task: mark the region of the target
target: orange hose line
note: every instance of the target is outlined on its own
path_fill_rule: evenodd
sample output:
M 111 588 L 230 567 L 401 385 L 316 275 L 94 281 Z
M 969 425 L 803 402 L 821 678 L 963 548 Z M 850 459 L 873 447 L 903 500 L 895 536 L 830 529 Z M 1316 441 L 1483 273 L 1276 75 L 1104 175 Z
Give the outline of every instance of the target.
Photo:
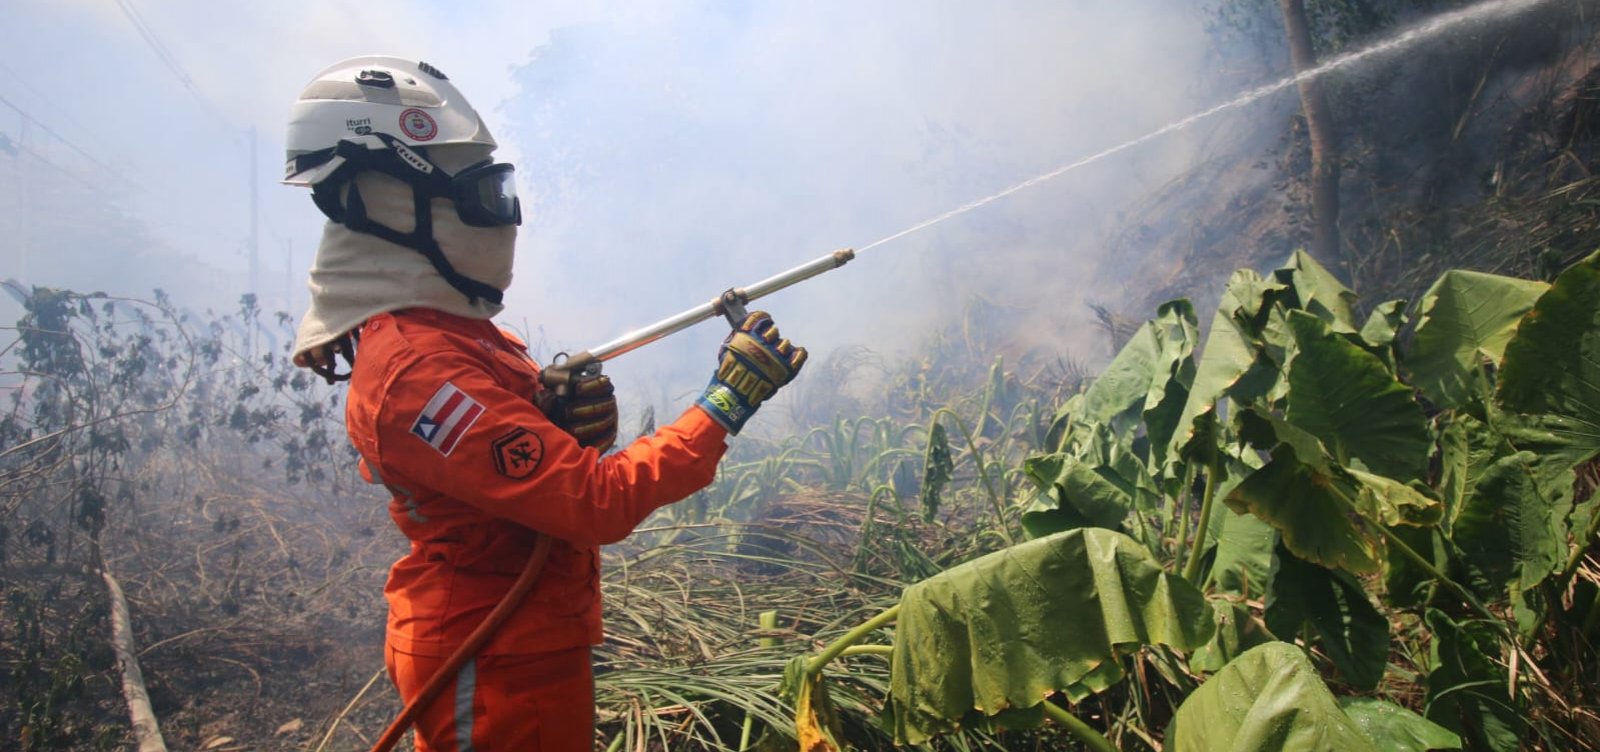
M 528 562 L 511 588 L 485 619 L 427 682 L 419 693 L 388 727 L 372 748 L 372 752 L 390 752 L 420 714 L 456 676 L 463 664 L 477 654 L 500 627 L 518 607 L 530 591 L 549 554 L 552 538 L 542 534 L 537 540 Z

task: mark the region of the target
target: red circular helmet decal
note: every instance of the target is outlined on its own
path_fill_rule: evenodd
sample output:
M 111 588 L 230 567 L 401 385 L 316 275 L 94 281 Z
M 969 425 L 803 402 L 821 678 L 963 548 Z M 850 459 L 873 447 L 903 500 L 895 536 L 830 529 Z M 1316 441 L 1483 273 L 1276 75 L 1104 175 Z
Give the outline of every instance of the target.
M 411 108 L 402 112 L 399 117 L 399 124 L 403 134 L 416 141 L 427 141 L 433 139 L 437 134 L 437 126 L 433 118 L 427 113 L 421 109 Z

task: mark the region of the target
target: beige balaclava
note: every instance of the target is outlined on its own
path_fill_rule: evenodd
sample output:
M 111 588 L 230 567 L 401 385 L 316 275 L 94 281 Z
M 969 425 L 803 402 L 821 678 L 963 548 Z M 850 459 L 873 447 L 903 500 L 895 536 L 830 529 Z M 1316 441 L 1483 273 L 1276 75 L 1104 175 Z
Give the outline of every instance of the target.
M 308 367 L 314 353 L 379 313 L 413 307 L 426 307 L 469 318 L 488 319 L 498 314 L 504 306 L 480 299 L 473 302 L 442 278 L 422 253 L 372 235 L 355 232 L 341 224 L 328 221 L 309 274 L 310 306 L 300 323 L 294 346 L 296 364 Z M 435 197 L 432 201 L 433 235 L 449 262 L 460 274 L 504 291 L 511 282 L 516 226 L 476 227 L 463 224 L 451 200 Z M 410 184 L 371 170 L 359 172 L 354 181 L 371 220 L 406 234 L 415 229 L 414 200 Z M 490 147 L 472 144 L 432 146 L 427 156 L 437 166 L 452 174 L 489 158 Z

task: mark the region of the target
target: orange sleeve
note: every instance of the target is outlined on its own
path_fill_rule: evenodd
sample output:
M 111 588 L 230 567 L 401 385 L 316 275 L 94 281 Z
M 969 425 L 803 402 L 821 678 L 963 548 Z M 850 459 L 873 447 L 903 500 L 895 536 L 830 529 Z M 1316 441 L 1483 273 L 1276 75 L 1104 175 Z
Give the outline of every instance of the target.
M 423 354 L 403 366 L 391 377 L 377 417 L 377 453 L 386 477 L 404 478 L 489 513 L 582 547 L 618 542 L 655 509 L 680 500 L 709 484 L 726 447 L 726 432 L 700 409 L 691 407 L 678 420 L 602 459 L 595 449 L 581 447 L 571 436 L 548 420 L 527 398 L 507 390 L 470 357 L 450 351 Z

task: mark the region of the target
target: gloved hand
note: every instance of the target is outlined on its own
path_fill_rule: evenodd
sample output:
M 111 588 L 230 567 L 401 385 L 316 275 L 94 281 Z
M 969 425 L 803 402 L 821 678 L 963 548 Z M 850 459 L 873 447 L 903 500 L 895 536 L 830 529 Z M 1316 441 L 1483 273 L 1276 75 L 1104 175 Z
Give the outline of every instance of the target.
M 807 351 L 780 337 L 779 330 L 766 312 L 756 311 L 750 313 L 742 324 L 725 338 L 718 354 L 719 365 L 705 391 L 695 403 L 732 434 L 737 434 L 756 409 L 778 389 L 792 380 L 807 359 Z
M 602 454 L 614 445 L 617 436 L 618 414 L 614 388 L 608 376 L 601 374 L 590 376 L 579 376 L 571 383 L 570 395 L 558 397 L 548 390 L 542 391 L 538 406 L 552 422 L 576 438 L 580 446 L 596 448 Z

